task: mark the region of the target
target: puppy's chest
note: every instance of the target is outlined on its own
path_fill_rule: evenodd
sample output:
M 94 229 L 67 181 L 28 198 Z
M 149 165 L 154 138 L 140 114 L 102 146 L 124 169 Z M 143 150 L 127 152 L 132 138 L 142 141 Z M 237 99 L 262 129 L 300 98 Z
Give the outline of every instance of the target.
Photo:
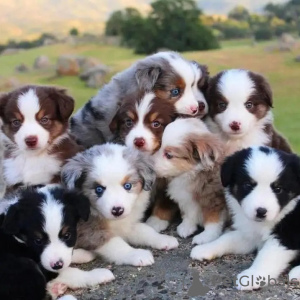
M 52 155 L 46 153 L 38 156 L 24 154 L 20 154 L 15 157 L 6 158 L 4 161 L 4 177 L 7 185 L 9 186 L 21 183 L 24 184 L 36 185 L 37 184 L 46 184 L 50 183 L 54 176 L 59 174 L 62 162 Z

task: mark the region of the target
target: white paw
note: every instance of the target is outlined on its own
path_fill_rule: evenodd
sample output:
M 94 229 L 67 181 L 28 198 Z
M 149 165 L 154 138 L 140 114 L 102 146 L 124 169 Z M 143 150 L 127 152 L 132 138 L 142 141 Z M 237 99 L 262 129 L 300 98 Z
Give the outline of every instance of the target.
M 63 295 L 66 291 L 68 287 L 66 284 L 59 282 L 54 279 L 47 284 L 47 288 L 46 288 L 48 292 L 52 297 L 52 298 L 56 299 L 58 296 Z
M 123 263 L 135 266 L 148 266 L 153 264 L 154 262 L 154 258 L 151 252 L 152 251 L 141 249 L 135 249 L 131 251 L 130 251 L 126 257 L 125 258 Z
M 155 241 L 154 247 L 155 249 L 164 250 L 168 250 L 172 249 L 177 248 L 179 244 L 177 239 L 174 237 L 167 235 L 163 235 L 161 234 L 159 238 Z
M 60 300 L 76 300 L 78 299 L 71 295 L 67 295 L 63 296 L 57 299 Z
M 74 249 L 72 257 L 72 263 L 80 264 L 87 263 L 93 261 L 96 257 L 97 256 L 93 253 L 89 251 L 82 249 Z
M 103 268 L 98 268 L 87 272 L 90 279 L 88 285 L 90 286 L 94 286 L 94 285 L 106 283 L 114 280 L 115 278 L 113 274 L 110 270 Z
M 213 234 L 212 232 L 206 231 L 205 230 L 199 234 L 193 237 L 192 244 L 197 244 L 199 245 L 208 243 L 216 239 L 220 235 Z
M 254 270 L 250 268 L 246 270 L 237 275 L 236 286 L 237 290 L 249 291 L 258 289 L 268 285 L 268 277 L 263 274 L 259 274 Z
M 169 222 L 165 220 L 162 220 L 155 216 L 151 216 L 147 219 L 146 224 L 148 225 L 154 229 L 155 231 L 159 232 L 163 231 L 167 229 L 169 225 Z
M 186 222 L 183 221 L 177 228 L 177 232 L 180 237 L 185 238 L 193 234 L 197 229 L 197 225 Z
M 206 260 L 211 260 L 217 256 L 214 254 L 212 247 L 209 246 L 209 244 L 205 245 L 200 245 L 193 248 L 190 255 L 191 258 L 197 260 L 201 261 Z

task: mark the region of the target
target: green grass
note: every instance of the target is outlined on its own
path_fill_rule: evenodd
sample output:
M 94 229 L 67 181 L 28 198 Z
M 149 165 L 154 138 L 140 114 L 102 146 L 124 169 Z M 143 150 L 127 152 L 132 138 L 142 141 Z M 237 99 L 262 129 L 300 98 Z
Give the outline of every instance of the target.
M 273 90 L 274 98 L 274 110 L 275 122 L 277 129 L 287 137 L 296 151 L 300 152 L 300 124 L 299 120 L 300 106 L 300 89 L 299 85 L 300 73 L 300 64 L 293 61 L 297 53 L 292 52 L 284 53 L 271 53 L 265 52 L 265 46 L 271 42 L 263 43 L 259 43 L 255 46 L 251 46 L 251 41 L 247 40 L 234 40 L 221 43 L 223 48 L 219 50 L 198 52 L 188 52 L 183 54 L 186 58 L 196 60 L 201 63 L 208 65 L 212 75 L 221 70 L 229 68 L 246 68 L 264 74 L 270 82 Z M 116 47 L 99 45 L 95 44 L 74 46 L 63 44 L 44 47 L 29 50 L 8 56 L 0 56 L 0 77 L 16 77 L 23 83 L 31 83 L 57 85 L 62 86 L 68 89 L 70 94 L 76 99 L 76 108 L 82 106 L 89 98 L 95 94 L 97 90 L 85 87 L 85 84 L 76 77 L 55 77 L 55 68 L 46 71 L 32 71 L 27 74 L 15 74 L 14 69 L 18 64 L 23 63 L 32 66 L 35 58 L 40 54 L 48 55 L 54 65 L 58 56 L 62 54 L 72 54 L 70 53 L 98 58 L 101 62 L 111 67 L 111 73 L 107 78 L 108 81 L 113 74 L 126 68 L 137 59 L 142 57 L 134 54 L 132 50 Z

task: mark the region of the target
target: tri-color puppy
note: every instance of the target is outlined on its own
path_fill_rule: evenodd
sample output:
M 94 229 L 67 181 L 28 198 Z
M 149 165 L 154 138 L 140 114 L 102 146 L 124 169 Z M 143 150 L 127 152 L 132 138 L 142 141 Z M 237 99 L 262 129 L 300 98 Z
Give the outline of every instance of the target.
M 0 233 L 0 275 L 1 279 L 0 286 L 0 299 L 9 299 L 40 300 L 45 298 L 47 288 L 54 300 L 69 287 L 73 289 L 96 285 L 105 282 L 113 280 L 115 276 L 107 269 L 95 269 L 91 271 L 84 271 L 70 267 L 73 250 L 77 237 L 77 224 L 80 219 L 87 221 L 90 211 L 89 200 L 84 196 L 76 192 L 66 191 L 58 185 L 48 185 L 44 187 L 22 189 L 7 198 L 1 200 L 0 209 L 1 228 Z M 83 262 L 78 254 L 76 262 Z M 84 256 L 84 251 L 80 250 Z
M 111 140 L 113 136 L 109 126 L 119 107 L 122 106 L 122 101 L 126 98 L 140 91 L 141 93 L 153 92 L 161 101 L 165 101 L 173 105 L 177 113 L 182 114 L 202 117 L 207 114 L 208 109 L 206 101 L 203 94 L 207 86 L 208 78 L 208 72 L 206 66 L 202 66 L 197 63 L 186 60 L 179 53 L 168 51 L 170 52 L 160 52 L 145 58 L 137 62 L 127 69 L 114 76 L 111 81 L 100 90 L 97 95 L 87 102 L 85 106 L 78 111 L 71 120 L 71 126 L 72 134 L 75 136 L 79 143 L 86 147 L 90 147 L 96 144 L 101 144 Z
M 171 199 L 177 203 L 180 209 L 183 221 L 177 228 L 178 235 L 184 238 L 189 236 L 197 230 L 197 226 L 200 225 L 204 227 L 204 231 L 194 237 L 193 243 L 201 244 L 209 242 L 217 238 L 221 235 L 227 215 L 226 210 L 226 205 L 220 175 L 220 165 L 223 159 L 223 151 L 222 144 L 218 136 L 211 133 L 203 122 L 196 118 L 188 118 L 184 119 L 178 119 L 167 126 L 163 134 L 162 145 L 158 152 L 154 155 L 155 169 L 158 176 L 166 178 L 168 182 L 167 192 Z M 162 220 L 155 216 L 151 216 L 147 223 L 151 225 L 155 228 L 165 229 L 164 227 L 168 225 L 168 220 Z
M 245 290 L 259 289 L 260 283 L 255 279 L 261 276 L 268 283 L 271 278 L 276 280 L 279 275 L 291 265 L 292 269 L 289 274 L 289 279 L 300 279 L 300 201 L 300 158 L 296 155 L 266 147 L 252 147 L 238 152 L 228 158 L 222 167 L 221 176 L 223 185 L 225 189 L 227 203 L 232 214 L 233 228 L 225 233 L 218 239 L 208 244 L 196 246 L 191 253 L 191 258 L 199 260 L 209 260 L 227 254 L 245 254 L 250 253 L 257 249 L 259 251 L 251 267 L 238 275 L 236 284 L 238 289 Z
M 117 264 L 128 264 L 136 266 L 146 266 L 155 263 L 152 253 L 148 250 L 132 248 L 129 244 L 147 246 L 157 249 L 166 250 L 175 248 L 179 245 L 176 238 L 158 233 L 152 228 L 146 224 L 141 222 L 150 200 L 150 191 L 155 180 L 155 173 L 149 156 L 145 155 L 140 151 L 124 146 L 116 144 L 105 144 L 100 146 L 95 146 L 75 156 L 69 160 L 62 170 L 62 177 L 67 187 L 72 189 L 76 188 L 82 190 L 83 194 L 89 198 L 91 204 L 92 212 L 88 222 L 79 224 L 77 247 L 89 250 L 104 257 L 108 260 Z
M 247 147 L 256 146 L 268 146 L 279 149 L 284 151 L 291 152 L 291 148 L 285 139 L 275 131 L 273 124 L 273 117 L 271 109 L 273 106 L 273 101 L 271 87 L 264 77 L 256 73 L 247 70 L 239 69 L 231 69 L 219 73 L 210 79 L 206 94 L 206 96 L 209 106 L 209 112 L 208 125 L 212 131 L 219 133 L 226 145 L 226 151 L 228 155 Z
M 29 85 L 15 90 L 0 97 L 0 117 L 3 121 L 2 129 L 4 134 L 5 149 L 3 166 L 4 170 L 4 179 L 8 188 L 17 186 L 56 183 L 60 182 L 60 170 L 66 159 L 71 157 L 81 149 L 68 134 L 68 120 L 74 108 L 74 100 L 62 90 L 57 88 L 44 86 L 33 86 Z

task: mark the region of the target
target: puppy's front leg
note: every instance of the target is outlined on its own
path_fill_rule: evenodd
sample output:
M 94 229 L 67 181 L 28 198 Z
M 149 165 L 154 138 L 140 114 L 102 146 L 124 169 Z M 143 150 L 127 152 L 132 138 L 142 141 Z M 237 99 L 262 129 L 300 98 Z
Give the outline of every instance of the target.
M 154 259 L 152 253 L 148 250 L 140 249 L 136 249 L 132 247 L 128 244 L 120 237 L 113 237 L 104 245 L 98 248 L 95 252 L 101 255 L 108 260 L 117 264 L 121 265 L 126 264 L 136 266 L 146 266 L 154 264 Z
M 127 237 L 128 241 L 134 245 L 138 245 L 149 246 L 155 249 L 164 250 L 168 250 L 179 247 L 178 246 L 178 242 L 176 238 L 168 235 L 158 233 L 151 227 L 148 224 L 144 223 L 137 223 L 139 224 L 134 224 L 134 226 Z
M 83 249 L 78 248 L 73 250 L 72 259 L 72 263 L 79 264 L 87 263 L 93 261 L 96 257 L 94 253 Z
M 288 250 L 287 248 L 280 244 L 279 240 L 271 236 L 266 242 L 263 247 L 259 252 L 252 265 L 250 268 L 242 272 L 237 276 L 237 280 L 236 284 L 238 290 L 249 290 L 258 289 L 261 287 L 268 285 L 271 279 L 276 280 L 281 273 L 287 268 L 289 264 L 297 255 L 297 251 L 293 250 Z

